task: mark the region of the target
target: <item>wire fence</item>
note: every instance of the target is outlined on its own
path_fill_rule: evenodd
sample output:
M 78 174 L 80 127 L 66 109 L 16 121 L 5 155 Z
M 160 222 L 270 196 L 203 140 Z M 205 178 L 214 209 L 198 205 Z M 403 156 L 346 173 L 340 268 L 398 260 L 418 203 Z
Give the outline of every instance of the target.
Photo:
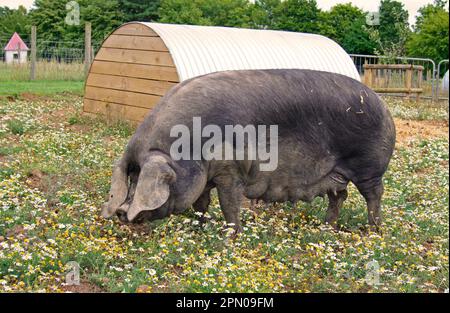
M 399 57 L 395 57 L 391 58 L 384 56 L 350 54 L 351 57 L 363 81 L 365 73 L 364 66 L 366 64 L 406 64 L 423 67 L 422 75 L 420 78 L 422 91 L 419 95 L 420 98 L 423 98 L 435 100 L 448 99 L 448 88 L 443 88 L 442 80 L 446 70 L 448 70 L 448 61 L 437 64 L 432 60 L 427 58 Z M 380 71 L 381 83 L 388 82 L 394 87 L 398 87 L 405 82 L 404 73 L 401 73 L 393 71 Z M 404 96 L 404 94 L 391 93 L 386 95 L 397 96 Z M 396 81 L 398 85 L 394 85 Z
M 84 41 L 49 41 L 36 39 L 36 79 L 47 80 L 83 80 L 85 77 L 85 48 Z M 4 48 L 7 44 L 10 38 L 4 37 L 0 37 L 0 81 L 15 80 L 30 80 L 31 63 L 30 65 L 31 57 L 30 51 L 27 52 L 27 56 L 24 62 L 20 62 L 18 58 L 7 64 L 6 52 Z M 93 42 L 91 54 L 93 56 L 101 46 L 101 42 Z M 31 41 L 24 41 L 28 48 L 31 48 Z
M 36 47 L 37 45 L 37 56 L 38 60 L 47 61 L 54 61 L 70 63 L 73 62 L 84 62 L 84 41 L 53 41 L 37 40 Z M 5 52 L 3 48 L 6 46 L 10 38 L 4 38 L 0 37 L 0 61 L 5 62 Z M 92 42 L 92 46 L 94 53 L 100 48 L 102 42 Z M 31 47 L 31 42 L 27 41 L 23 42 L 29 47 Z

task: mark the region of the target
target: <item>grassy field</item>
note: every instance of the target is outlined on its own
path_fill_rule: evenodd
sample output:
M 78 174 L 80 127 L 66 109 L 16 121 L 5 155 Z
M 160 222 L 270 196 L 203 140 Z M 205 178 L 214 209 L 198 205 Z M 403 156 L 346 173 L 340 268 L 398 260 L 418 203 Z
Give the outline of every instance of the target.
M 49 81 L 37 80 L 35 81 L 14 81 L 0 82 L 0 96 L 6 96 L 18 98 L 23 94 L 38 95 L 52 95 L 65 92 L 81 95 L 83 94 L 84 82 L 82 81 L 55 81 L 51 80 Z
M 52 61 L 38 61 L 36 64 L 36 80 L 51 81 L 82 81 L 84 78 L 84 64 L 79 62 L 67 63 Z M 0 82 L 19 81 L 28 81 L 30 77 L 30 63 L 22 64 L 7 64 L 3 62 L 0 62 Z
M 30 82 L 30 64 L 7 64 L 0 61 L 0 96 L 17 97 L 22 94 L 45 95 L 52 95 L 64 92 L 73 93 L 82 96 L 84 84 L 84 64 L 75 62 L 73 63 L 65 63 L 38 61 L 36 68 L 36 80 Z
M 385 194 L 383 200 L 384 225 L 382 234 L 367 231 L 365 202 L 352 185 L 339 220 L 342 231 L 335 232 L 322 223 L 325 214 L 326 200 L 318 198 L 311 204 L 279 205 L 253 210 L 243 208 L 241 216 L 245 230 L 234 243 L 228 241 L 223 219 L 216 197 L 208 214 L 209 220 L 203 228 L 199 226 L 195 214 L 189 209 L 185 214 L 140 226 L 124 226 L 113 220 L 104 220 L 99 217 L 99 211 L 108 191 L 113 160 L 120 156 L 134 129 L 124 123 L 107 124 L 104 120 L 81 116 L 81 96 L 56 95 L 49 98 L 0 98 L 0 291 L 38 291 L 213 292 L 226 291 L 295 292 L 441 292 L 448 290 L 449 270 L 448 256 L 449 248 L 448 104 L 436 105 L 405 103 L 399 100 L 390 100 L 389 104 L 396 119 L 398 141 L 393 159 L 385 178 Z M 81 286 L 65 286 L 66 263 L 76 260 L 81 268 Z M 367 279 L 379 276 L 379 284 Z

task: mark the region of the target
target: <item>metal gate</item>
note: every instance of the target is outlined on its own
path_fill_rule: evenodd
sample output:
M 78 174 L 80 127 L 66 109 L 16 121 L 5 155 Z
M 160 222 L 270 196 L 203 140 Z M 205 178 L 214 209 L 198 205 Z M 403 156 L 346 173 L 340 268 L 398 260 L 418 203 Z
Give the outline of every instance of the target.
M 386 56 L 366 55 L 356 54 L 350 54 L 350 58 L 351 57 L 361 77 L 364 75 L 364 64 L 387 64 L 385 63 L 394 64 L 404 64 L 419 65 L 424 67 L 423 75 L 422 79 L 423 85 L 423 94 L 419 97 L 433 100 L 437 99 L 438 93 L 438 85 L 439 79 L 436 79 L 437 66 L 433 60 L 426 58 L 400 57 L 395 57 L 391 58 Z M 448 66 L 448 59 L 447 64 Z
M 437 66 L 436 83 L 436 90 L 435 99 L 439 100 L 440 99 L 449 99 L 449 92 L 448 79 L 448 75 L 447 78 L 447 82 L 444 81 L 444 76 L 449 69 L 449 61 L 450 60 L 446 59 L 440 61 Z M 446 84 L 446 86 L 443 85 Z

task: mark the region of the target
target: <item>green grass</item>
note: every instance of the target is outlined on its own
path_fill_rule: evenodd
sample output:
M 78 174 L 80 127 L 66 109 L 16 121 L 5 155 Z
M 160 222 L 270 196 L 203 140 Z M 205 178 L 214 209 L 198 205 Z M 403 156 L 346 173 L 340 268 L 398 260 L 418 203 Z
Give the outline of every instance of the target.
M 449 108 L 448 101 L 443 101 L 433 102 L 429 100 L 422 100 L 418 102 L 414 100 L 407 100 L 397 97 L 389 97 L 385 96 L 387 97 L 383 97 L 389 108 L 392 115 L 395 117 L 403 119 L 422 120 L 448 120 L 449 116 Z
M 37 80 L 35 81 L 8 81 L 0 82 L 0 95 L 7 96 L 19 96 L 25 93 L 29 94 L 42 95 L 52 95 L 67 92 L 77 94 L 79 95 L 83 94 L 84 82 L 82 81 L 51 81 Z
M 12 134 L 18 135 L 22 135 L 25 131 L 24 123 L 21 122 L 21 121 L 13 119 L 6 121 L 9 130 L 10 130 Z
M 448 162 L 449 158 L 448 137 L 425 137 L 419 134 L 407 144 L 398 145 L 384 180 L 383 214 L 384 218 L 383 234 L 367 231 L 367 213 L 364 201 L 353 185 L 349 187 L 349 196 L 339 217 L 339 224 L 345 231 L 335 232 L 323 223 L 327 201 L 319 198 L 311 203 L 272 205 L 268 209 L 258 208 L 256 213 L 244 208 L 241 214 L 244 230 L 234 243 L 228 239 L 217 197 L 213 197 L 206 224 L 201 228 L 192 210 L 167 219 L 138 226 L 121 225 L 115 220 L 104 220 L 98 215 L 109 189 L 112 164 L 119 157 L 134 129 L 125 122 L 109 124 L 101 119 L 95 119 L 81 115 L 82 97 L 55 94 L 51 99 L 0 99 L 0 292 L 21 291 L 54 291 L 77 290 L 64 286 L 67 262 L 75 261 L 81 266 L 81 278 L 84 291 L 134 292 L 141 290 L 156 292 L 214 292 L 219 291 L 246 292 L 442 292 L 448 288 L 449 190 Z M 379 267 L 380 284 L 374 285 L 367 282 L 374 260 Z M 409 112 L 409 105 L 396 104 L 400 112 Z
M 36 64 L 36 71 L 35 69 L 36 80 L 51 81 L 60 81 L 65 80 L 76 81 L 80 81 L 84 79 L 84 64 L 79 62 L 67 63 L 62 63 L 54 61 L 38 61 Z M 7 64 L 2 62 L 0 65 L 0 82 L 15 81 L 28 81 L 30 77 L 30 63 L 22 64 Z

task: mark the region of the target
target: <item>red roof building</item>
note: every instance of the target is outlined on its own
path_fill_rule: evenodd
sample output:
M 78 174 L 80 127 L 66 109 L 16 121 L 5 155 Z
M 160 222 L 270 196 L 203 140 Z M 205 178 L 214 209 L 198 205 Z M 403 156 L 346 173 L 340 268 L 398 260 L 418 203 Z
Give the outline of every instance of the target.
M 4 49 L 6 51 L 19 51 L 17 50 L 24 51 L 28 51 L 29 49 L 27 46 L 18 34 L 15 32 Z

